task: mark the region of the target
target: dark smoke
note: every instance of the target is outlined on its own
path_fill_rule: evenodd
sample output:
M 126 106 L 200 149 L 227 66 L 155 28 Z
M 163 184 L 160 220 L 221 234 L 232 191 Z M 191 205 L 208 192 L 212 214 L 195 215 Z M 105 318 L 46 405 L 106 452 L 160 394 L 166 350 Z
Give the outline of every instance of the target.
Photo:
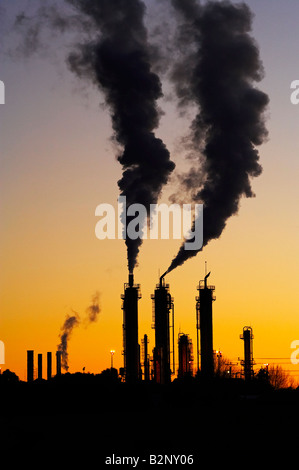
M 73 311 L 73 315 L 67 315 L 64 322 L 63 326 L 61 328 L 61 332 L 59 336 L 60 340 L 60 344 L 58 346 L 58 350 L 62 352 L 62 366 L 64 370 L 68 371 L 69 368 L 68 363 L 68 346 L 71 335 L 74 327 L 79 326 L 81 322 L 80 317 L 78 313 Z M 98 291 L 92 296 L 91 303 L 87 308 L 85 312 L 85 317 L 83 322 L 86 326 L 97 321 L 98 316 L 101 311 L 100 304 L 100 294 Z
M 36 0 L 33 2 L 28 2 L 26 9 L 17 14 L 11 29 L 20 39 L 15 47 L 5 52 L 14 58 L 24 57 L 27 58 L 34 55 L 47 56 L 51 49 L 57 50 L 57 38 L 59 41 L 59 46 L 61 49 L 63 34 L 66 38 L 70 32 L 77 34 L 83 31 L 87 31 L 92 30 L 92 25 L 88 19 L 75 13 L 65 4 L 58 4 L 53 0 L 50 2 L 45 0 L 41 1 Z
M 185 188 L 192 190 L 193 202 L 204 204 L 203 219 L 203 247 L 211 240 L 219 238 L 225 228 L 228 218 L 238 212 L 240 199 L 244 195 L 248 197 L 254 197 L 249 178 L 259 176 L 262 171 L 256 146 L 262 144 L 267 135 L 265 124 L 264 112 L 269 100 L 267 95 L 256 88 L 254 83 L 261 80 L 263 71 L 257 45 L 250 35 L 252 19 L 251 11 L 245 3 L 232 5 L 229 1 L 217 2 L 212 1 L 200 6 L 195 0 L 172 0 L 172 4 L 176 11 L 181 26 L 178 45 L 181 50 L 187 51 L 189 46 L 190 54 L 184 57 L 174 68 L 172 76 L 181 106 L 187 106 L 194 102 L 199 110 L 191 125 L 191 138 L 194 151 L 198 151 L 199 160 L 202 165 L 198 173 L 184 179 Z M 186 251 L 183 244 L 169 267 L 168 272 L 182 264 L 189 258 L 196 255 L 198 251 Z
M 71 315 L 67 315 L 63 325 L 61 329 L 61 334 L 59 335 L 60 339 L 60 343 L 58 346 L 58 350 L 62 352 L 62 366 L 64 370 L 68 371 L 69 368 L 68 363 L 68 343 L 72 332 L 74 327 L 79 325 L 80 322 L 78 314 L 74 312 L 74 315 L 70 316 Z
M 85 323 L 87 323 L 87 324 L 96 322 L 99 314 L 101 310 L 100 305 L 100 296 L 99 292 L 96 292 L 93 296 L 91 301 L 91 305 L 86 309 L 86 316 Z
M 156 101 L 162 97 L 162 87 L 159 78 L 151 69 L 151 51 L 147 38 L 147 33 L 144 23 L 145 5 L 139 0 L 67 0 L 78 10 L 92 19 L 99 31 L 93 41 L 81 43 L 68 59 L 70 68 L 80 76 L 91 78 L 104 93 L 106 102 L 110 109 L 115 138 L 123 149 L 117 160 L 123 165 L 123 174 L 118 183 L 122 196 L 126 196 L 127 206 L 137 203 L 142 204 L 149 210 L 149 205 L 156 204 L 162 188 L 175 166 L 164 143 L 156 137 L 153 131 L 158 127 L 161 114 Z M 142 240 L 138 238 L 134 240 L 126 238 L 129 271 L 133 272 Z M 127 224 L 131 221 L 128 217 Z
M 201 4 L 195 0 L 171 0 L 177 17 L 179 34 L 174 52 L 180 54 L 171 77 L 175 86 L 181 110 L 197 107 L 197 114 L 190 127 L 190 137 L 187 150 L 192 157 L 192 171 L 179 177 L 185 194 L 190 194 L 194 202 L 204 204 L 204 246 L 212 239 L 219 238 L 226 225 L 228 218 L 237 213 L 241 196 L 254 197 L 250 179 L 259 175 L 262 171 L 256 146 L 261 145 L 267 134 L 264 118 L 264 113 L 268 100 L 267 95 L 256 88 L 255 83 L 261 80 L 263 72 L 257 45 L 250 35 L 252 19 L 251 10 L 243 3 L 234 5 L 228 1 L 211 1 Z M 30 22 L 25 12 L 19 16 L 16 23 L 24 26 L 29 25 L 29 35 L 24 44 L 30 51 L 39 44 L 41 36 L 40 25 L 46 24 L 60 33 L 70 30 L 80 32 L 85 31 L 88 39 L 80 42 L 68 58 L 69 68 L 81 77 L 91 79 L 104 93 L 106 103 L 110 110 L 115 139 L 122 149 L 118 159 L 123 167 L 123 174 L 118 184 L 122 195 L 127 197 L 127 206 L 137 203 L 143 204 L 148 210 L 151 203 L 156 203 L 162 189 L 174 167 L 167 149 L 162 141 L 155 137 L 154 130 L 159 126 L 160 112 L 157 103 L 162 94 L 161 83 L 151 64 L 157 67 L 160 51 L 150 47 L 144 22 L 145 6 L 141 0 L 64 0 L 70 9 L 66 16 L 64 9 L 44 7 L 44 1 L 35 18 L 44 18 L 39 25 Z M 131 273 L 136 265 L 141 239 L 132 240 L 127 237 L 128 266 Z M 183 244 L 169 267 L 170 271 L 189 258 L 196 255 L 198 251 L 186 251 Z M 174 61 L 174 56 L 170 56 L 167 66 Z M 193 157 L 197 155 L 197 165 Z
M 145 206 L 149 215 L 150 204 L 155 204 L 175 165 L 170 159 L 169 153 L 163 141 L 155 136 L 154 131 L 159 125 L 161 112 L 157 104 L 162 95 L 162 86 L 158 75 L 154 73 L 152 65 L 157 66 L 159 51 L 149 44 L 146 28 L 144 22 L 145 6 L 142 0 L 66 0 L 60 10 L 54 1 L 52 6 L 43 2 L 33 16 L 23 12 L 16 19 L 15 26 L 24 33 L 20 52 L 27 56 L 45 48 L 42 33 L 46 27 L 60 35 L 68 31 L 83 33 L 87 39 L 81 41 L 69 56 L 67 61 L 71 70 L 81 77 L 91 79 L 105 95 L 105 100 L 110 110 L 115 139 L 122 149 L 117 157 L 123 168 L 123 174 L 118 183 L 122 197 L 126 196 L 127 207 L 135 203 Z M 127 236 L 126 240 L 129 272 L 136 266 L 139 249 L 142 241 L 138 236 L 134 241 Z M 133 218 L 127 217 L 126 228 Z

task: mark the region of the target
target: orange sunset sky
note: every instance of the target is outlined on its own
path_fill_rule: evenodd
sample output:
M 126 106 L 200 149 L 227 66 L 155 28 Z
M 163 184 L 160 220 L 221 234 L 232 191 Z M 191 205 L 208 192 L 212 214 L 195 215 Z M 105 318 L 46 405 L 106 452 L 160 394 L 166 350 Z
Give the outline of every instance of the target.
M 45 51 L 27 58 L 20 54 L 7 52 L 17 40 L 9 27 L 14 16 L 22 7 L 22 1 L 3 2 L 6 12 L 1 21 L 5 47 L 1 59 L 0 79 L 5 83 L 6 103 L 0 106 L 1 172 L 1 213 L 0 254 L 1 258 L 0 339 L 5 343 L 5 363 L 1 368 L 13 370 L 22 380 L 26 380 L 26 350 L 33 349 L 37 354 L 49 351 L 54 353 L 59 343 L 59 334 L 66 315 L 75 311 L 83 318 L 95 292 L 100 292 L 101 311 L 96 322 L 87 326 L 83 323 L 74 329 L 69 345 L 69 372 L 83 371 L 97 373 L 110 366 L 110 348 L 115 350 L 114 367 L 123 367 L 121 294 L 127 278 L 126 248 L 123 240 L 98 240 L 95 235 L 97 205 L 104 202 L 116 205 L 121 168 L 115 157 L 109 111 L 102 106 L 103 96 L 87 82 L 80 82 L 67 68 L 64 61 L 67 46 L 60 47 L 60 38 L 56 37 Z M 299 303 L 298 296 L 299 262 L 298 233 L 299 107 L 290 103 L 290 83 L 298 78 L 299 5 L 289 0 L 273 2 L 261 0 L 247 2 L 255 13 L 253 34 L 259 44 L 266 76 L 258 86 L 270 96 L 270 105 L 267 111 L 268 141 L 259 148 L 263 173 L 252 182 L 255 198 L 241 200 L 239 214 L 230 219 L 220 239 L 210 242 L 205 250 L 165 277 L 175 304 L 175 339 L 180 331 L 189 334 L 192 339 L 196 359 L 195 299 L 199 280 L 203 278 L 207 261 L 211 284 L 215 285 L 214 320 L 214 347 L 234 362 L 243 357 L 243 342 L 239 339 L 243 326 L 252 326 L 254 335 L 253 352 L 257 364 L 267 362 L 281 363 L 299 381 L 299 365 L 290 364 L 291 342 L 299 339 Z M 151 295 L 158 280 L 159 269 L 164 272 L 181 244 L 179 240 L 145 240 L 141 248 L 138 266 L 135 270 L 135 282 L 140 283 L 142 298 L 139 302 L 139 338 L 147 333 L 150 339 L 149 350 L 154 347 Z M 156 135 L 164 140 L 177 166 L 176 174 L 185 167 L 184 152 L 178 143 L 190 125 L 188 117 L 180 118 L 174 102 L 162 98 L 160 105 L 165 112 Z M 169 195 L 176 191 L 176 183 L 173 179 L 163 193 L 161 201 L 168 202 Z M 147 5 L 150 13 L 153 2 L 148 0 Z M 168 91 L 169 84 L 163 83 L 164 90 Z

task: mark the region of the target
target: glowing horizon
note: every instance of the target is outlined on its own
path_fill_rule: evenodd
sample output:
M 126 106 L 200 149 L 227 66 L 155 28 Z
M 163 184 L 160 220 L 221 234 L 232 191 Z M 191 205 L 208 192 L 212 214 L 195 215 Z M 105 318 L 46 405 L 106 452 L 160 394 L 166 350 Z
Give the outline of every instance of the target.
M 99 291 L 101 308 L 96 321 L 87 327 L 83 322 L 73 330 L 68 346 L 70 372 L 82 371 L 96 373 L 110 367 L 111 350 L 115 350 L 113 362 L 117 369 L 123 366 L 121 294 L 128 277 L 126 247 L 123 240 L 98 240 L 95 235 L 95 208 L 102 203 L 116 204 L 119 193 L 117 182 L 121 177 L 121 168 L 115 156 L 117 151 L 111 139 L 112 131 L 109 112 L 98 104 L 104 99 L 95 87 L 77 81 L 65 66 L 63 50 L 58 50 L 55 58 L 35 56 L 27 60 L 10 55 L 4 57 L 0 79 L 5 83 L 5 105 L 0 105 L 1 119 L 1 183 L 2 188 L 0 338 L 5 344 L 5 364 L 0 367 L 15 372 L 22 380 L 26 380 L 26 351 L 32 349 L 36 354 L 43 353 L 44 361 L 49 350 L 54 354 L 60 341 L 59 335 L 66 316 L 75 312 L 83 318 L 93 295 Z M 299 366 L 291 363 L 291 343 L 299 338 L 298 296 L 296 296 L 299 273 L 297 203 L 299 196 L 297 179 L 299 150 L 297 128 L 299 107 L 291 103 L 291 83 L 299 77 L 293 56 L 298 30 L 299 5 L 294 6 L 290 1 L 271 4 L 271 15 L 266 1 L 249 0 L 248 4 L 255 12 L 253 36 L 258 42 L 266 76 L 258 86 L 271 96 L 268 116 L 269 140 L 259 147 L 263 173 L 252 181 L 255 198 L 242 198 L 238 214 L 231 217 L 220 238 L 212 241 L 196 256 L 165 276 L 175 303 L 175 341 L 180 331 L 188 334 L 193 341 L 194 363 L 196 367 L 196 334 L 195 301 L 197 283 L 204 277 L 206 260 L 211 274 L 208 282 L 215 285 L 216 300 L 213 305 L 214 348 L 235 363 L 243 356 L 243 344 L 239 337 L 244 326 L 253 326 L 253 356 L 257 363 L 255 369 L 265 360 L 284 366 L 298 382 Z M 142 298 L 139 302 L 139 342 L 145 333 L 149 336 L 149 353 L 154 346 L 151 296 L 159 279 L 180 247 L 182 240 L 144 240 L 134 272 L 135 282 L 140 283 Z M 179 173 L 188 166 L 179 141 L 187 132 L 190 121 L 187 116 L 180 116 L 174 103 L 167 97 L 158 101 L 164 111 L 157 134 L 166 144 Z M 168 202 L 171 195 L 179 189 L 174 176 L 165 187 L 159 202 Z M 6 7 L 5 26 L 23 7 L 19 0 Z M 13 38 L 7 36 L 7 47 L 13 47 Z M 170 84 L 162 82 L 167 92 Z M 59 46 L 59 38 L 54 41 L 54 46 Z

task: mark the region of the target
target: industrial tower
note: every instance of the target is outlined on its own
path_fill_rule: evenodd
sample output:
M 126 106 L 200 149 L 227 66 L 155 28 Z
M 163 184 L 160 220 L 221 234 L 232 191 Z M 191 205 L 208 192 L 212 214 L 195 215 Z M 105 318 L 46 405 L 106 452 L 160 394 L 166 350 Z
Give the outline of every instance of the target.
M 129 282 L 124 284 L 124 293 L 121 297 L 123 300 L 122 310 L 123 308 L 123 350 L 124 358 L 125 380 L 128 383 L 138 382 L 140 370 L 140 350 L 138 342 L 138 301 L 141 297 L 139 284 L 134 284 L 133 274 L 129 274 Z
M 174 372 L 174 307 L 173 300 L 169 292 L 169 285 L 165 284 L 164 275 L 160 277 L 160 282 L 156 286 L 155 293 L 151 297 L 153 300 L 153 326 L 155 329 L 155 347 L 153 352 L 154 354 L 154 370 L 155 382 L 164 384 L 171 382 L 171 375 L 170 356 L 172 352 L 173 364 L 173 374 Z M 172 351 L 170 351 L 170 328 L 172 328 Z M 170 312 L 172 312 L 172 325 L 170 325 Z
M 243 367 L 245 381 L 250 381 L 253 377 L 253 363 L 254 365 L 253 356 L 253 340 L 254 336 L 253 335 L 252 328 L 246 325 L 243 329 L 243 334 L 239 336 L 244 342 L 244 360 L 240 362 Z
M 210 271 L 205 277 L 203 281 L 200 281 L 198 287 L 199 295 L 196 299 L 197 341 L 197 366 L 199 370 L 199 329 L 200 331 L 200 343 L 201 365 L 201 376 L 205 379 L 211 379 L 214 374 L 214 365 L 213 342 L 213 327 L 212 304 L 215 299 L 214 292 L 216 286 L 207 285 L 207 279 L 210 275 Z

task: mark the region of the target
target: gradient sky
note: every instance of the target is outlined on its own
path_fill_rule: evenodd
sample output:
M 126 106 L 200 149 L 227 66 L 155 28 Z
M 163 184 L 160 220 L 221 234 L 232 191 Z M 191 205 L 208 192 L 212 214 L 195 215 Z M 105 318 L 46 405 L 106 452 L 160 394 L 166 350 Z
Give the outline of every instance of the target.
M 0 236 L 1 276 L 0 337 L 6 347 L 6 364 L 2 367 L 15 371 L 22 379 L 26 379 L 26 349 L 34 349 L 36 353 L 55 352 L 64 318 L 74 310 L 83 317 L 94 293 L 99 290 L 101 297 L 101 312 L 97 322 L 87 327 L 82 325 L 74 330 L 69 346 L 69 364 L 71 372 L 84 370 L 96 373 L 110 366 L 110 348 L 115 349 L 114 366 L 123 366 L 121 293 L 127 278 L 126 244 L 121 240 L 97 240 L 94 233 L 96 206 L 103 202 L 115 204 L 118 194 L 117 180 L 121 177 L 121 167 L 115 158 L 109 112 L 101 106 L 104 97 L 88 83 L 80 82 L 67 68 L 64 61 L 72 39 L 54 38 L 44 51 L 27 58 L 15 50 L 15 45 L 22 40 L 10 27 L 15 14 L 36 1 L 0 0 L 2 49 L 0 76 L 6 87 L 6 104 L 0 105 L 1 179 L 1 231 Z M 251 183 L 257 198 L 242 199 L 239 214 L 230 219 L 220 239 L 210 243 L 203 252 L 172 272 L 167 278 L 175 304 L 176 338 L 179 331 L 189 334 L 196 351 L 195 305 L 196 287 L 204 275 L 204 260 L 211 271 L 210 282 L 216 286 L 214 309 L 214 347 L 234 362 L 243 355 L 243 345 L 239 337 L 245 324 L 254 328 L 254 358 L 286 358 L 273 361 L 299 375 L 299 365 L 295 367 L 289 364 L 291 342 L 299 339 L 298 263 L 299 139 L 298 135 L 299 107 L 290 103 L 290 83 L 298 78 L 299 2 L 288 0 L 251 0 L 246 2 L 254 12 L 253 34 L 259 45 L 266 76 L 258 86 L 270 96 L 267 125 L 270 139 L 259 148 L 263 173 Z M 139 304 L 139 337 L 146 333 L 150 336 L 150 352 L 154 346 L 154 332 L 151 328 L 152 306 L 150 297 L 158 280 L 159 269 L 164 272 L 180 245 L 180 241 L 146 240 L 142 247 L 134 279 L 141 284 L 142 299 Z M 179 117 L 174 103 L 161 100 L 161 105 L 165 111 L 157 135 L 163 138 L 179 168 L 184 155 L 178 148 L 179 139 L 189 122 Z M 163 200 L 176 190 L 174 182 L 164 191 Z M 154 16 L 152 1 L 146 1 L 149 13 Z

